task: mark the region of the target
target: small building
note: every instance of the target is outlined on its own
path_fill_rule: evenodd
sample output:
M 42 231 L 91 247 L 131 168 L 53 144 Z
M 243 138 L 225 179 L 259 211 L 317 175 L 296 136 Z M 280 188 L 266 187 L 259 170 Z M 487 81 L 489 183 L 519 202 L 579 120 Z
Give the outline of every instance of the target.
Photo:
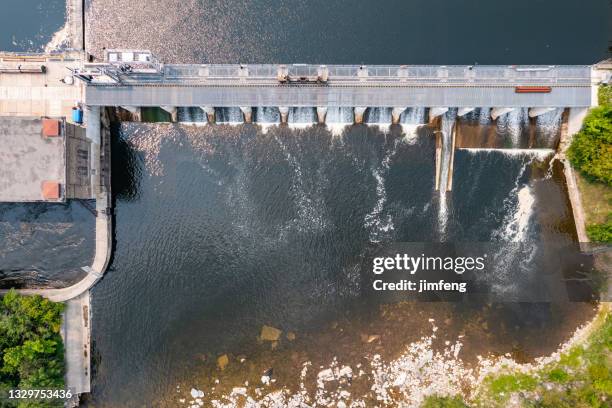
M 63 118 L 0 116 L 0 152 L 0 202 L 61 202 L 71 198 L 93 199 L 91 183 L 91 144 L 85 135 L 85 129 L 80 126 L 68 123 Z

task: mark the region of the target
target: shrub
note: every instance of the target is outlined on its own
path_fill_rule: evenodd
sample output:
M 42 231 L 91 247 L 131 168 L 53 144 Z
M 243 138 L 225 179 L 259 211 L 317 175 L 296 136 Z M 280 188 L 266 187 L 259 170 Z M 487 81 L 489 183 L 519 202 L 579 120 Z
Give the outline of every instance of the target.
M 63 389 L 65 368 L 63 343 L 60 335 L 61 315 L 64 304 L 54 303 L 39 296 L 20 296 L 12 289 L 0 300 L 0 393 L 4 394 L 10 389 Z M 18 407 L 34 406 L 38 407 L 57 406 L 59 401 L 49 400 L 43 401 L 23 400 L 18 403 Z
M 460 397 L 446 397 L 434 396 L 430 396 L 426 398 L 420 408 L 470 408 L 463 401 Z
M 590 240 L 594 242 L 608 243 L 612 243 L 612 213 L 608 218 L 606 222 L 602 224 L 593 224 L 587 226 L 587 234 Z
M 598 92 L 598 102 L 600 106 L 611 105 L 612 105 L 612 85 L 601 85 Z
M 567 153 L 569 159 L 573 166 L 582 172 L 587 178 L 605 183 L 612 186 L 612 106 L 602 106 L 592 110 L 587 116 L 584 121 L 582 129 L 574 137 L 572 143 Z

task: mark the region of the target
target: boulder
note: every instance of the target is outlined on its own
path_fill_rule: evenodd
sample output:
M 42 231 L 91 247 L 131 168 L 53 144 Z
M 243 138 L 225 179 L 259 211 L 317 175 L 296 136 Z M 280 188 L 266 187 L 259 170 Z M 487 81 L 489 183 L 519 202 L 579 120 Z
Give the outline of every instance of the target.
M 264 325 L 261 330 L 260 339 L 264 341 L 278 341 L 282 333 L 282 331 L 276 328 L 270 326 Z
M 229 359 L 227 355 L 228 354 L 225 354 L 218 357 L 217 362 L 217 366 L 222 370 L 226 369 L 225 368 L 229 363 Z

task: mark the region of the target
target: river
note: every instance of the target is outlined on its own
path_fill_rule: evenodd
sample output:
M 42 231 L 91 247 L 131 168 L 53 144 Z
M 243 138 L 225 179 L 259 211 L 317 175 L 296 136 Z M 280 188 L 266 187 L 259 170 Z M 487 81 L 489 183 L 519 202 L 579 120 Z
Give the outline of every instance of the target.
M 318 369 L 337 363 L 365 367 L 376 353 L 388 362 L 398 357 L 407 345 L 440 330 L 431 347 L 444 350 L 445 342 L 463 341 L 461 356 L 469 365 L 480 355 L 509 353 L 522 362 L 551 352 L 593 313 L 591 304 L 566 301 L 521 303 L 403 302 L 371 293 L 362 260 L 372 246 L 400 242 L 499 242 L 504 249 L 503 267 L 482 282 L 507 297 L 521 294 L 539 271 L 556 267 L 554 242 L 576 249 L 576 239 L 562 174 L 549 153 L 517 150 L 531 146 L 529 135 L 537 134 L 537 147 L 549 148 L 558 136 L 560 116 L 541 124 L 522 121 L 520 111 L 496 124 L 480 121 L 479 111 L 458 122 L 467 144 L 455 154 L 453 190 L 443 196 L 434 190 L 434 130 L 417 124 L 424 121 L 426 112 L 415 114 L 402 127 L 344 126 L 339 123 L 350 120 L 344 112 L 331 113 L 338 125 L 325 127 L 296 124 L 310 121 L 311 112 L 291 112 L 292 127 L 237 125 L 196 126 L 198 110 L 180 112 L 182 124 L 123 123 L 113 130 L 112 170 L 116 242 L 112 263 L 103 280 L 93 289 L 93 389 L 90 406 L 189 406 L 191 386 L 205 391 L 207 400 L 217 398 L 248 381 L 248 394 L 256 396 L 263 370 L 273 367 L 275 386 L 297 391 L 304 363 L 312 363 L 305 387 L 314 394 Z M 88 0 L 88 49 L 99 56 L 102 48 L 150 48 L 165 62 L 283 62 L 399 64 L 502 63 L 589 64 L 605 57 L 608 3 L 604 0 L 590 2 L 588 6 L 573 1 L 455 2 L 435 1 L 339 2 L 297 2 Z M 285 331 L 278 346 L 256 341 L 264 323 Z M 366 377 L 354 381 L 353 395 L 375 400 Z M 493 146 L 469 145 L 475 134 L 495 134 Z M 368 122 L 387 120 L 384 109 L 367 112 Z M 217 356 L 228 354 L 230 363 L 223 372 L 216 367 Z M 270 121 L 270 110 L 260 109 L 255 116 Z M 532 248 L 545 261 L 529 263 Z M 504 151 L 476 150 L 472 147 L 506 147 Z M 231 123 L 231 111 L 219 116 Z

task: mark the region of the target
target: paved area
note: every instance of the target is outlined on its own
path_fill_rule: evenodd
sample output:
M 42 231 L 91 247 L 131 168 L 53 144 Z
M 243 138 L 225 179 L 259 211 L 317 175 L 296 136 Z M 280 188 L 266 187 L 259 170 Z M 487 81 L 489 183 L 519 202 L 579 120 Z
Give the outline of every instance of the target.
M 66 180 L 65 167 L 65 140 L 63 136 L 47 138 L 42 136 L 42 120 L 38 118 L 4 117 L 0 116 L 0 175 L 0 202 L 18 202 L 39 201 L 43 199 L 41 191 L 41 187 L 44 181 L 54 181 L 64 185 Z
M 83 100 L 82 85 L 80 81 L 68 84 L 59 81 L 71 72 L 66 68 L 77 68 L 80 64 L 81 54 L 75 51 L 63 54 L 51 55 L 23 55 L 8 53 L 0 53 L 0 116 L 45 116 L 70 118 L 75 101 Z M 45 67 L 46 72 L 19 72 L 19 66 L 25 71 L 37 71 L 41 66 Z
M 70 387 L 72 392 L 78 394 L 90 392 L 90 376 L 91 372 L 90 365 L 90 298 L 89 291 L 87 291 L 80 296 L 66 302 L 66 306 L 62 326 L 62 335 L 64 340 L 65 350 L 66 374 L 66 384 Z

